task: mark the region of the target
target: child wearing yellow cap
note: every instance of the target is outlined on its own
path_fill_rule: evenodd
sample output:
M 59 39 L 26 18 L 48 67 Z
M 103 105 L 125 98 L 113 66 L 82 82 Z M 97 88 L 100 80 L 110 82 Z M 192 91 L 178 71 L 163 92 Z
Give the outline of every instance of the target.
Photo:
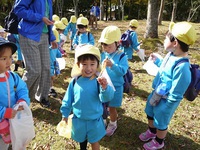
M 139 48 L 137 47 L 141 44 L 138 42 L 138 38 L 136 30 L 138 28 L 139 24 L 137 20 L 136 19 L 132 19 L 129 23 L 129 28 L 126 32 L 130 35 L 131 44 L 128 46 L 123 46 L 121 43 L 121 48 L 123 51 L 127 56 L 129 60 L 132 60 L 132 56 L 134 51 L 139 52 Z
M 114 92 L 113 88 L 110 85 L 109 86 L 105 77 L 98 77 L 97 79 L 97 74 L 100 68 L 100 52 L 98 48 L 92 45 L 83 45 L 80 51 L 75 51 L 75 63 L 70 76 L 74 77 L 70 82 L 64 97 L 62 101 L 62 105 L 60 109 L 63 118 L 67 123 L 71 110 L 73 113 L 71 138 L 80 143 L 80 149 L 86 149 L 87 141 L 91 144 L 92 150 L 99 150 L 100 146 L 98 141 L 104 137 L 106 133 L 104 124 L 102 116 L 103 112 L 102 102 L 107 102 L 113 98 Z
M 114 98 L 110 101 L 108 105 L 110 114 L 110 121 L 107 127 L 106 131 L 106 135 L 109 136 L 113 135 L 113 134 L 117 128 L 117 116 L 118 116 L 116 108 L 121 106 L 122 102 L 123 94 L 123 89 L 124 79 L 123 77 L 126 73 L 129 66 L 127 57 L 123 52 L 119 50 L 119 43 L 121 35 L 121 32 L 119 28 L 115 26 L 107 26 L 102 32 L 99 41 L 102 45 L 103 51 L 101 55 L 101 59 L 102 65 L 106 66 L 106 68 L 107 72 L 110 77 L 113 84 L 116 90 L 114 96 Z
M 186 22 L 180 22 L 178 23 L 170 23 L 169 31 L 167 32 L 166 37 L 164 41 L 164 47 L 168 52 L 164 59 L 162 60 L 152 55 L 155 64 L 160 65 L 159 71 L 154 79 L 152 84 L 153 90 L 149 96 L 148 95 L 145 111 L 148 121 L 148 129 L 143 133 L 139 135 L 139 140 L 146 142 L 143 146 L 145 150 L 151 150 L 160 149 L 164 147 L 164 140 L 166 136 L 167 132 L 168 126 L 173 115 L 180 103 L 183 98 L 183 96 L 189 85 L 191 81 L 190 66 L 189 62 L 179 63 L 181 64 L 176 65 L 179 60 L 184 59 L 188 59 L 188 54 L 189 46 L 195 42 L 196 38 L 196 32 L 194 28 L 190 23 Z M 148 143 L 147 141 L 151 139 Z
M 70 31 L 71 34 L 70 37 L 70 50 L 74 50 L 73 49 L 72 43 L 77 30 L 76 27 L 76 23 L 77 19 L 75 15 L 72 15 L 70 18 L 69 24 L 67 25 L 63 33 L 66 37 Z
M 61 22 L 63 21 L 56 21 L 54 24 L 53 28 L 52 29 L 54 34 L 56 38 L 56 42 L 58 43 L 58 48 L 54 49 L 51 47 L 49 48 L 50 52 L 50 68 L 51 82 L 51 86 L 49 92 L 49 96 L 57 97 L 55 96 L 57 96 L 57 92 L 56 91 L 53 87 L 53 82 L 55 78 L 55 76 L 59 75 L 60 74 L 60 70 L 58 62 L 56 59 L 57 58 L 61 58 L 66 55 L 64 49 L 63 51 L 60 38 L 60 34 L 63 33 L 64 30 L 66 26 Z
M 77 32 L 75 36 L 74 35 L 73 43 L 72 45 L 75 50 L 78 45 L 80 46 L 81 45 L 88 44 L 93 45 L 95 44 L 94 37 L 89 31 L 87 31 L 88 26 L 89 22 L 87 18 L 85 17 L 79 17 L 77 21 Z

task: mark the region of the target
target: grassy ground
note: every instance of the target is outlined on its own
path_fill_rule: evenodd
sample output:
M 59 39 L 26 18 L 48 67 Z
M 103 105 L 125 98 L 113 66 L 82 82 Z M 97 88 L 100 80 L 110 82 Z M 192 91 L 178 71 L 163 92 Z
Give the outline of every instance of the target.
M 101 149 L 104 150 L 141 150 L 143 143 L 138 139 L 138 135 L 147 129 L 147 122 L 144 110 L 146 99 L 152 89 L 151 90 L 151 85 L 153 77 L 148 75 L 145 70 L 142 69 L 144 62 L 141 62 L 137 55 L 134 54 L 134 61 L 129 62 L 132 71 L 134 75 L 133 86 L 129 95 L 124 95 L 122 107 L 118 109 L 119 114 L 118 123 L 118 128 L 112 137 L 105 137 L 100 141 Z M 49 109 L 42 108 L 36 101 L 32 101 L 31 106 L 34 118 L 35 124 L 36 137 L 29 145 L 27 149 L 30 150 L 58 150 L 79 149 L 78 145 L 75 141 L 61 137 L 57 133 L 56 126 L 61 119 L 61 115 L 59 110 L 61 105 L 61 101 L 71 78 L 70 77 L 70 73 L 73 62 L 74 53 L 69 51 L 69 43 L 65 43 L 65 48 L 68 54 L 66 67 L 62 72 L 61 75 L 56 78 L 55 87 L 59 94 L 56 98 L 51 97 L 50 100 L 52 104 Z M 193 102 L 189 102 L 184 99 L 181 103 L 174 116 L 169 127 L 169 132 L 166 137 L 164 149 L 171 150 L 200 150 L 200 116 L 199 107 L 200 109 L 199 97 Z M 153 40 L 146 40 L 141 47 L 145 49 L 147 58 L 151 52 L 157 52 L 162 55 L 166 54 L 163 50 L 162 42 L 165 36 L 164 35 L 168 28 L 169 22 L 163 22 L 163 25 L 159 26 L 159 39 Z M 99 22 L 99 29 L 91 31 L 95 37 L 97 43 L 103 28 L 109 25 L 117 25 L 124 32 L 128 26 L 128 22 L 115 21 L 117 22 Z M 191 61 L 200 64 L 200 50 L 196 49 L 200 43 L 200 34 L 198 33 L 198 39 L 194 46 L 192 46 L 190 53 Z M 145 31 L 145 21 L 139 21 L 140 25 L 137 31 L 139 40 L 143 40 L 143 36 Z M 200 27 L 199 24 L 194 24 L 198 32 Z M 87 148 L 91 149 L 90 144 Z

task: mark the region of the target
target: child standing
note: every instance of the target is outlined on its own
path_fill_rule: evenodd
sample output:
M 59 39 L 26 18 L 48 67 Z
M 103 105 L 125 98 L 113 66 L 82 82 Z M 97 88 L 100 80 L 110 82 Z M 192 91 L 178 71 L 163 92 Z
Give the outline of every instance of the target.
M 6 40 L 2 38 L 0 38 L 0 88 L 1 90 L 0 95 L 0 125 L 2 129 L 3 124 L 1 124 L 3 122 L 7 122 L 8 124 L 8 119 L 10 119 L 14 118 L 17 112 L 23 109 L 23 106 L 19 107 L 17 111 L 11 108 L 15 105 L 15 104 L 25 100 L 29 106 L 30 102 L 30 101 L 28 93 L 28 89 L 25 82 L 16 74 L 12 72 L 9 71 L 10 67 L 12 63 L 12 54 L 16 53 L 17 48 L 15 44 Z M 0 149 L 3 150 L 7 150 L 9 146 L 10 145 L 5 143 L 4 144 L 5 140 L 4 136 L 0 136 Z M 0 135 L 2 135 L 1 131 Z M 9 135 L 9 131 L 8 134 L 6 135 Z
M 126 32 L 130 34 L 131 43 L 132 44 L 127 47 L 121 45 L 121 48 L 127 56 L 129 60 L 132 60 L 132 56 L 134 51 L 138 52 L 139 51 L 138 47 L 140 44 L 138 41 L 138 37 L 136 32 L 136 28 L 137 29 L 139 24 L 137 20 L 133 19 L 132 19 L 129 24 L 129 28 Z
M 126 73 L 129 66 L 128 63 L 127 56 L 122 52 L 118 49 L 121 35 L 121 32 L 119 28 L 115 26 L 107 26 L 102 32 L 99 41 L 101 44 L 104 52 L 101 55 L 101 59 L 102 65 L 105 65 L 107 71 L 116 90 L 114 96 L 114 97 L 109 103 L 110 121 L 107 127 L 106 131 L 106 135 L 109 136 L 113 135 L 113 134 L 117 128 L 117 116 L 118 116 L 116 108 L 121 106 L 122 102 L 123 94 L 123 87 L 124 81 L 123 77 Z M 121 57 L 123 53 L 124 57 Z
M 76 22 L 77 20 L 75 15 L 72 15 L 70 19 L 70 21 L 66 28 L 65 29 L 63 34 L 66 36 L 68 35 L 68 32 L 71 32 L 70 39 L 70 50 L 74 49 L 73 48 L 72 43 L 77 30 L 76 27 Z
M 67 122 L 67 121 L 72 109 L 74 115 L 72 119 L 72 137 L 75 141 L 80 142 L 81 150 L 86 149 L 87 141 L 90 142 L 93 150 L 99 150 L 100 148 L 98 141 L 103 137 L 104 137 L 106 133 L 104 123 L 102 117 L 103 111 L 102 102 L 107 102 L 113 98 L 114 92 L 111 86 L 107 85 L 107 80 L 103 77 L 96 78 L 98 77 L 96 75 L 100 68 L 100 52 L 98 48 L 94 46 L 90 45 L 85 45 L 81 47 L 81 51 L 75 51 L 75 64 L 72 70 L 71 76 L 75 78 L 70 82 L 67 90 L 62 102 L 61 111 L 63 119 Z M 98 84 L 97 82 L 98 79 Z
M 164 140 L 166 136 L 169 123 L 175 111 L 183 98 L 183 96 L 191 81 L 191 74 L 189 74 L 190 70 L 190 66 L 189 62 L 179 63 L 181 64 L 176 65 L 177 61 L 184 58 L 188 58 L 189 45 L 191 45 L 195 42 L 196 38 L 196 34 L 195 30 L 192 25 L 187 22 L 180 22 L 175 24 L 173 23 L 170 24 L 169 30 L 164 41 L 164 48 L 169 52 L 162 61 L 159 71 L 153 81 L 152 87 L 154 89 L 150 95 L 148 96 L 145 111 L 147 115 L 148 123 L 148 127 L 147 131 L 139 135 L 140 141 L 147 141 L 153 139 L 149 142 L 144 144 L 143 147 L 147 150 L 153 150 L 160 149 L 164 147 Z M 159 92 L 158 89 L 161 89 L 161 84 L 164 91 L 164 94 L 158 98 L 157 93 Z M 156 64 L 160 64 L 161 59 L 152 56 Z M 161 100 L 155 104 L 154 101 Z
M 63 21 L 57 21 L 54 23 L 53 32 L 56 38 L 56 42 L 58 43 L 58 48 L 54 49 L 53 50 L 50 46 L 50 67 L 51 81 L 51 85 L 50 89 L 49 96 L 53 96 L 56 97 L 57 95 L 57 93 L 53 87 L 53 82 L 55 78 L 55 76 L 59 75 L 60 73 L 60 71 L 58 63 L 56 60 L 56 58 L 62 58 L 62 55 L 65 55 L 65 52 L 60 48 L 62 48 L 60 44 L 60 35 L 64 30 L 66 26 L 61 22 Z
M 77 46 L 80 45 L 88 44 L 93 45 L 95 44 L 94 38 L 92 34 L 93 33 L 88 32 L 87 30 L 89 21 L 88 20 L 86 17 L 79 17 L 77 21 L 77 28 L 78 30 L 73 40 L 73 44 L 72 44 L 74 49 L 76 49 Z

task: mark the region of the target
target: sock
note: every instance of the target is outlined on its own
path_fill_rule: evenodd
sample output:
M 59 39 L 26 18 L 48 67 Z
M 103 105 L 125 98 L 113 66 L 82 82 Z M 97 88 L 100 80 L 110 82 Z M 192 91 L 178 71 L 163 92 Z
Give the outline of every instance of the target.
M 164 140 L 165 139 L 161 139 L 156 136 L 155 140 L 160 144 L 162 144 Z
M 156 134 L 156 130 L 158 129 L 150 127 L 149 126 L 149 130 L 152 131 L 150 132 Z
M 117 121 L 112 122 L 111 120 L 110 123 L 112 125 L 117 126 Z
M 85 140 L 85 141 L 80 143 L 80 150 L 87 150 L 87 140 Z

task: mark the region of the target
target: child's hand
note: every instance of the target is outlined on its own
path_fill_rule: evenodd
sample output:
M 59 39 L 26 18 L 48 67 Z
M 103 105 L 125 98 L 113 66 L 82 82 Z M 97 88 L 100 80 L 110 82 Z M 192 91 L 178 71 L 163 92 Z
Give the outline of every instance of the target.
M 150 61 L 151 59 L 154 63 L 158 57 L 152 53 L 150 55 Z
M 110 59 L 106 58 L 105 60 L 104 58 L 103 64 L 104 64 L 108 67 L 112 67 L 113 64 Z
M 13 109 L 11 115 L 11 119 L 12 119 L 16 116 L 17 112 L 18 111 Z
M 101 86 L 103 90 L 104 88 L 104 91 L 107 87 L 107 83 L 108 85 L 106 78 L 104 77 L 98 77 L 97 80 Z

